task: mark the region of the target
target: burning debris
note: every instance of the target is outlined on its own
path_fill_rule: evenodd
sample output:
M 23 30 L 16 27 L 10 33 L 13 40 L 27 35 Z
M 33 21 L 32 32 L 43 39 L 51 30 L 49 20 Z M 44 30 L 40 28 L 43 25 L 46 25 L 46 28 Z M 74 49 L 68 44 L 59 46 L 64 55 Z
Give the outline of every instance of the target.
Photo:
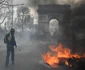
M 79 66 L 84 67 L 85 67 L 85 53 L 81 55 L 76 53 L 72 54 L 70 49 L 68 48 L 64 48 L 62 44 L 60 44 L 56 47 L 57 46 L 49 46 L 49 47 L 51 51 L 52 52 L 48 52 L 42 55 L 42 57 L 45 63 L 49 65 L 54 68 L 57 68 L 58 65 L 65 64 L 66 66 L 73 67 L 81 67 Z

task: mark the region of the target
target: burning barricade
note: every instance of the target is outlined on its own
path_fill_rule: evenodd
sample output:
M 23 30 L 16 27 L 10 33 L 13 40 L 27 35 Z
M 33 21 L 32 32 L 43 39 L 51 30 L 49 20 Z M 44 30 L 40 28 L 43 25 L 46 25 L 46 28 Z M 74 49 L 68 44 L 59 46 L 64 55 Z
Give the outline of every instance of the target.
M 85 67 L 85 54 L 80 55 L 76 53 L 72 54 L 71 55 L 71 50 L 68 48 L 64 48 L 62 44 L 60 44 L 56 47 L 57 46 L 49 46 L 49 47 L 51 51 L 52 52 L 48 52 L 42 55 L 42 57 L 45 63 L 49 65 L 54 68 L 57 68 L 58 65 L 63 64 L 70 67 L 77 67 L 82 66 L 80 67 Z

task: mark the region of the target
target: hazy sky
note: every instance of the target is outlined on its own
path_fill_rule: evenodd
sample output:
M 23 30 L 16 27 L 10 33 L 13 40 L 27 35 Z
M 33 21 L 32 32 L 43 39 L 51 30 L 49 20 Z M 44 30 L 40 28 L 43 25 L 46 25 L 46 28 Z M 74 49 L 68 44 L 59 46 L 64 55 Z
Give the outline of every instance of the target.
M 15 3 L 19 4 L 17 3 L 23 3 L 27 5 L 33 5 L 36 6 L 34 5 L 45 4 L 58 4 L 56 3 L 61 4 L 77 4 L 81 2 L 79 1 L 85 1 L 83 0 L 14 0 L 14 4 Z

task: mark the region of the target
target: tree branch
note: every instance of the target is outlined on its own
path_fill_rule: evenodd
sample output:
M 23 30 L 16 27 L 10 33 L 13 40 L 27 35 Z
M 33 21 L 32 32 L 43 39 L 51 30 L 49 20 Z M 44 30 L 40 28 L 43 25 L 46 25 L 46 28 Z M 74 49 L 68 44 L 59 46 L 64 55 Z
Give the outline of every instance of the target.
M 8 12 L 6 15 L 0 24 L 2 24 L 6 18 L 8 14 Z
M 1 5 L 2 3 L 6 1 L 4 0 L 0 2 Z

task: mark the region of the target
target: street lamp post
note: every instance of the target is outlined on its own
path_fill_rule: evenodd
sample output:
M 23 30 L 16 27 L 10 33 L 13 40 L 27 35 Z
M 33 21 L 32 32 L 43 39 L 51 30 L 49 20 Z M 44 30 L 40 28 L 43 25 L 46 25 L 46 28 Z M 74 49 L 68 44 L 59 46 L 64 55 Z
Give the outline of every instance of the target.
M 14 11 L 13 13 L 14 6 L 18 6 L 23 5 L 25 4 L 19 4 L 13 5 L 13 0 L 12 1 L 12 5 L 9 6 L 12 6 L 12 28 L 13 26 L 13 15 Z
M 12 1 L 12 28 L 13 26 L 13 0 Z

